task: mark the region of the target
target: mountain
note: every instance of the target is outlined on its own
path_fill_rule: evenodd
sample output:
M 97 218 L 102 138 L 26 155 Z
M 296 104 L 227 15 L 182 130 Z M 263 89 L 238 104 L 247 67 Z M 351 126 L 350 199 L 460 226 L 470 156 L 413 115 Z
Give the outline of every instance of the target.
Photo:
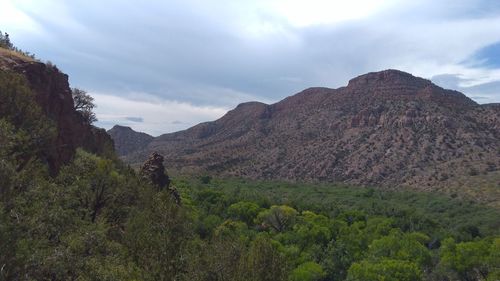
M 143 149 L 152 141 L 154 137 L 142 132 L 137 132 L 126 126 L 116 125 L 111 129 L 106 132 L 110 135 L 114 142 L 116 151 L 119 156 L 123 156 L 131 153 L 135 151 Z
M 223 176 L 300 181 L 342 182 L 363 185 L 408 186 L 424 189 L 448 187 L 452 184 L 465 184 L 469 177 L 479 175 L 483 178 L 491 178 L 488 184 L 497 190 L 500 161 L 500 105 L 479 105 L 461 93 L 441 88 L 429 81 L 397 70 L 387 70 L 362 75 L 349 81 L 348 85 L 337 89 L 321 88 L 310 88 L 272 105 L 256 102 L 242 103 L 216 121 L 199 124 L 184 131 L 162 135 L 153 139 L 144 149 L 125 156 L 125 160 L 131 163 L 138 163 L 144 160 L 151 151 L 158 151 L 166 157 L 166 168 L 183 172 L 207 172 Z
M 0 48 L 0 71 L 7 73 L 14 73 L 21 76 L 23 81 L 32 93 L 34 101 L 40 108 L 43 115 L 49 119 L 54 126 L 56 131 L 54 139 L 51 142 L 51 150 L 44 157 L 52 174 L 56 173 L 62 165 L 66 164 L 74 157 L 76 149 L 80 147 L 90 152 L 98 154 L 112 153 L 113 149 L 113 141 L 106 133 L 104 129 L 97 128 L 89 124 L 82 117 L 75 108 L 68 80 L 68 76 L 60 71 L 56 66 L 49 63 L 46 64 L 15 51 L 3 48 Z

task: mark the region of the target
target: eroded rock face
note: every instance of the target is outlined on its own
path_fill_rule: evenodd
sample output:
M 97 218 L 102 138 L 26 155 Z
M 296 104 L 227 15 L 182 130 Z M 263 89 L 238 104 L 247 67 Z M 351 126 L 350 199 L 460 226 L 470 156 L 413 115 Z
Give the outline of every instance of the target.
M 170 185 L 171 182 L 169 177 L 166 173 L 164 165 L 163 166 L 164 157 L 157 152 L 153 152 L 146 161 L 145 161 L 140 170 L 140 176 L 154 186 L 159 191 L 167 189 L 172 197 L 175 203 L 179 205 L 181 204 L 181 198 L 179 193 L 175 187 Z
M 129 127 L 116 125 L 111 129 L 106 132 L 110 135 L 114 142 L 116 151 L 119 156 L 123 156 L 135 151 L 143 149 L 152 141 L 154 137 L 145 133 L 136 132 Z
M 168 176 L 165 172 L 165 168 L 163 164 L 164 158 L 163 156 L 156 152 L 153 152 L 149 157 L 144 163 L 141 168 L 140 173 L 141 177 L 148 181 L 159 190 L 166 188 L 168 188 L 170 184 L 170 180 Z
M 36 101 L 44 112 L 55 124 L 58 132 L 57 137 L 53 144 L 53 153 L 49 155 L 47 161 L 52 174 L 56 174 L 59 170 L 61 166 L 67 163 L 73 158 L 77 148 L 81 147 L 90 152 L 98 154 L 104 154 L 113 151 L 113 143 L 110 137 L 106 133 L 104 129 L 100 129 L 86 123 L 79 113 L 75 110 L 67 75 L 63 73 L 55 66 L 46 64 L 4 50 L 0 52 L 0 68 L 4 70 L 16 72 L 25 76 L 34 95 Z
M 338 89 L 310 88 L 274 104 L 248 103 L 239 106 L 216 121 L 203 123 L 184 131 L 160 136 L 154 139 L 145 150 L 125 157 L 131 163 L 143 160 L 149 151 L 160 151 L 165 157 L 168 169 L 178 169 L 182 172 L 208 173 L 222 176 L 307 181 L 338 181 L 352 184 L 394 186 L 410 186 L 421 189 L 448 188 L 452 182 L 467 178 L 472 173 L 490 175 L 500 172 L 500 126 L 500 107 L 496 105 L 479 105 L 459 92 L 443 89 L 424 79 L 396 70 L 386 71 L 366 74 L 351 80 L 347 86 Z

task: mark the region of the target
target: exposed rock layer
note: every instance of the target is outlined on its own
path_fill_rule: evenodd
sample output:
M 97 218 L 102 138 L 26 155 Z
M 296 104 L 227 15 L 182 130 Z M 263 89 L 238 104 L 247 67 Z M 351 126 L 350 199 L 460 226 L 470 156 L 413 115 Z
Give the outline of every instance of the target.
M 169 169 L 175 169 L 184 172 L 201 171 L 226 176 L 234 176 L 258 179 L 275 179 L 309 181 L 339 181 L 353 184 L 395 186 L 411 186 L 421 188 L 431 188 L 442 187 L 461 177 L 498 173 L 500 165 L 500 105 L 479 105 L 459 92 L 443 89 L 426 80 L 395 70 L 387 70 L 360 76 L 350 81 L 348 86 L 337 89 L 321 88 L 311 88 L 271 105 L 254 102 L 241 104 L 218 120 L 200 124 L 184 131 L 160 136 L 151 141 L 144 150 L 127 155 L 125 159 L 131 163 L 136 163 L 145 159 L 150 151 L 158 151 L 164 155 Z
M 143 149 L 155 138 L 145 133 L 137 132 L 131 129 L 130 127 L 116 125 L 111 129 L 106 132 L 110 135 L 114 142 L 116 151 L 119 156 L 123 156 L 131 153 L 135 151 Z
M 163 164 L 164 158 L 163 156 L 155 152 L 154 151 L 144 163 L 141 168 L 140 172 L 140 176 L 146 180 L 154 186 L 159 190 L 161 190 L 164 188 L 168 188 L 170 184 L 170 180 L 165 172 L 165 168 Z
M 106 131 L 87 124 L 80 114 L 75 110 L 67 75 L 63 73 L 55 66 L 39 62 L 11 51 L 0 48 L 0 69 L 15 72 L 25 76 L 35 96 L 36 101 L 39 105 L 44 113 L 55 123 L 58 132 L 57 137 L 53 143 L 53 152 L 47 159 L 51 171 L 54 175 L 64 163 L 68 163 L 73 157 L 77 148 L 81 147 L 88 151 L 99 154 L 103 154 L 113 150 L 113 143 Z

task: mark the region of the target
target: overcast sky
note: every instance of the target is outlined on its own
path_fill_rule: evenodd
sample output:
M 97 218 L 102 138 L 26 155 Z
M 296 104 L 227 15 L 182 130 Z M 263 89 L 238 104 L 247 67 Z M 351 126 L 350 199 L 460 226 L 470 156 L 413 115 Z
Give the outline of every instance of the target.
M 239 0 L 157 0 L 126 1 L 118 0 L 0 0 L 0 30 L 10 32 L 12 41 L 19 47 L 34 53 L 42 60 L 49 60 L 70 76 L 71 86 L 85 89 L 95 97 L 97 105 L 98 126 L 109 128 L 116 124 L 126 125 L 153 135 L 185 129 L 200 122 L 214 120 L 239 103 L 254 100 L 271 103 L 311 86 L 339 87 L 346 85 L 349 79 L 364 73 L 392 68 L 430 79 L 444 87 L 460 90 L 479 103 L 500 102 L 500 0 L 344 0 Z

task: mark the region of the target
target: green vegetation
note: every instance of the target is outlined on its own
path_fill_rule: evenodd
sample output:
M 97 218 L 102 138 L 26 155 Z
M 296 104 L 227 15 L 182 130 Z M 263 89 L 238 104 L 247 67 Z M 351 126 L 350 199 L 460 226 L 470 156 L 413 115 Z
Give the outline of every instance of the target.
M 6 31 L 5 33 L 1 31 L 0 32 L 0 48 L 2 48 L 15 52 L 32 59 L 35 59 L 35 55 L 30 53 L 26 51 L 24 51 L 18 48 L 11 42 L 9 34 Z
M 17 75 L 0 71 L 0 280 L 232 280 L 251 281 L 308 280 L 312 281 L 343 280 L 498 280 L 500 273 L 500 211 L 470 202 L 428 193 L 386 191 L 342 186 L 217 179 L 205 176 L 200 178 L 174 178 L 173 183 L 182 194 L 182 204 L 178 205 L 168 190 L 158 190 L 114 157 L 108 159 L 79 150 L 71 163 L 63 167 L 55 177 L 49 177 L 44 156 L 51 149 L 50 142 L 56 132 L 53 126 L 36 105 L 24 79 Z
M 0 32 L 0 47 L 8 49 L 10 49 L 14 48 L 14 47 L 11 41 L 8 33 L 3 33 L 1 30 Z
M 87 92 L 78 88 L 72 88 L 71 91 L 74 102 L 74 105 L 76 110 L 87 124 L 91 124 L 97 121 L 96 115 L 93 111 L 96 106 L 94 103 L 94 98 L 90 96 Z

